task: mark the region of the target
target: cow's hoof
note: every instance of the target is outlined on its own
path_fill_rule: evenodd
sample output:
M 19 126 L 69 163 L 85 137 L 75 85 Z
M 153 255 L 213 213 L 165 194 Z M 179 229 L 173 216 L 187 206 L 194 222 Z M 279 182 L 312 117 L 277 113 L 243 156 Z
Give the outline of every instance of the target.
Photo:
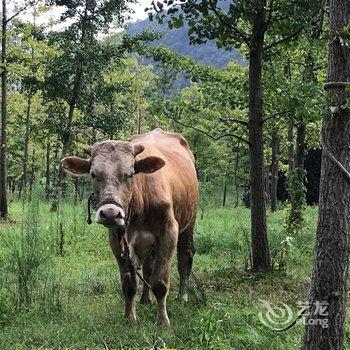
M 132 313 L 133 314 L 125 315 L 125 317 L 126 321 L 131 324 L 133 324 L 137 322 L 137 320 L 136 315 Z
M 159 326 L 163 326 L 170 327 L 170 321 L 167 315 L 158 315 L 156 320 L 156 324 Z
M 137 322 L 137 319 L 135 315 L 128 315 L 130 316 L 125 316 L 125 318 L 128 323 L 133 324 Z

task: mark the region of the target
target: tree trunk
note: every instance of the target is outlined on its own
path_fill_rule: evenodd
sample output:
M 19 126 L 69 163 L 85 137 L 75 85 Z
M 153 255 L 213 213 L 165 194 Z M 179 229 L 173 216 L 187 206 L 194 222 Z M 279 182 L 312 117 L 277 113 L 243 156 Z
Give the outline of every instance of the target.
M 137 111 L 137 134 L 141 134 L 142 122 L 142 112 L 140 108 L 138 108 Z
M 92 127 L 92 136 L 91 143 L 94 144 L 97 142 L 97 131 L 95 127 Z
M 62 146 L 61 155 L 60 159 L 62 159 L 66 156 L 70 146 L 72 139 L 72 130 L 73 118 L 75 109 L 79 94 L 82 75 L 82 69 L 78 67 L 78 71 L 76 75 L 75 82 L 73 87 L 72 96 L 69 105 L 67 124 L 62 138 Z M 63 178 L 64 174 L 64 170 L 59 166 L 58 179 L 58 188 L 62 191 Z
M 67 123 L 64 131 L 62 137 L 62 147 L 61 152 L 60 159 L 62 159 L 67 155 L 70 145 L 72 141 L 72 132 L 73 118 L 76 105 L 77 104 L 81 88 L 81 84 L 83 76 L 83 59 L 78 54 L 77 64 L 77 68 L 74 79 L 71 96 L 69 102 L 69 108 L 68 112 Z M 52 205 L 51 206 L 51 211 L 56 211 L 58 208 L 59 196 L 64 194 L 63 182 L 65 173 L 62 167 L 59 165 L 57 179 L 57 184 L 54 189 Z M 83 23 L 82 24 L 82 32 L 80 42 L 81 46 L 85 42 L 86 30 L 87 10 L 87 6 L 85 6 Z
M 45 175 L 46 179 L 45 186 L 45 201 L 48 201 L 50 197 L 50 150 L 51 146 L 50 145 L 50 141 L 47 141 L 46 150 L 46 171 Z
M 58 155 L 60 151 L 59 148 L 59 144 L 56 144 L 56 146 L 54 149 L 54 153 L 53 157 L 55 166 L 54 165 L 53 171 L 52 178 L 57 180 L 52 182 L 52 187 L 51 194 L 50 196 L 52 201 L 51 202 L 51 206 L 50 211 L 57 211 L 58 207 L 58 197 L 59 189 L 57 188 L 58 184 L 58 179 L 57 181 L 60 165 Z
M 301 118 L 297 124 L 296 144 L 294 162 L 293 170 L 290 174 L 289 181 L 290 181 L 289 188 L 289 195 L 291 206 L 287 225 L 291 233 L 298 233 L 302 228 L 304 218 L 303 217 L 303 209 L 306 203 L 305 173 L 304 168 L 305 148 L 306 126 L 305 121 Z M 306 58 L 304 74 L 304 82 L 309 83 L 315 81 L 314 66 L 314 62 L 310 52 Z
M 236 156 L 235 160 L 234 173 L 234 177 L 233 175 L 235 186 L 235 196 L 236 194 L 234 206 L 235 208 L 238 206 L 239 202 L 239 185 L 237 177 L 238 173 L 239 160 L 240 154 L 240 141 L 237 146 Z
M 288 127 L 288 171 L 290 175 L 294 170 L 294 128 L 292 123 L 290 123 Z
M 271 211 L 274 212 L 277 210 L 277 193 L 278 171 L 278 164 L 279 144 L 279 140 L 278 133 L 276 128 L 273 128 L 272 130 L 271 151 L 272 149 L 271 164 Z
M 225 179 L 224 185 L 223 196 L 223 200 L 222 205 L 224 208 L 226 204 L 227 190 L 227 182 Z
M 306 127 L 304 122 L 300 121 L 298 124 L 297 128 L 296 143 L 296 147 L 294 161 L 294 169 L 300 168 L 304 168 L 305 148 Z
M 7 23 L 6 0 L 2 0 L 2 27 L 1 50 L 2 75 L 1 80 L 1 127 L 0 150 L 0 219 L 7 219 L 8 215 L 7 190 L 7 161 L 6 157 L 7 143 L 7 56 L 6 58 L 7 52 L 6 53 L 7 46 Z
M 23 188 L 26 187 L 27 183 L 27 178 L 28 160 L 29 146 L 30 124 L 30 120 L 31 106 L 32 94 L 29 90 L 28 95 L 27 106 L 25 123 L 25 127 L 24 148 L 24 154 L 22 162 L 22 174 L 20 183 L 19 194 L 19 198 L 21 198 Z
M 267 235 L 265 195 L 264 190 L 264 168 L 263 145 L 263 126 L 262 103 L 262 65 L 264 37 L 265 17 L 264 2 L 256 0 L 256 12 L 253 19 L 252 39 L 250 51 L 249 70 L 249 131 L 250 153 L 250 175 L 251 197 L 251 224 L 252 246 L 252 255 L 253 269 L 262 269 L 270 267 L 270 258 Z
M 330 0 L 330 31 L 328 81 L 329 96 L 330 106 L 334 106 L 336 111 L 323 120 L 321 135 L 321 144 L 323 149 L 320 192 L 319 213 L 316 236 L 316 243 L 309 299 L 310 310 L 305 330 L 304 349 L 312 350 L 325 349 L 345 349 L 345 343 L 344 329 L 346 316 L 347 286 L 349 254 L 350 208 L 350 176 L 345 174 L 344 168 L 349 168 L 350 160 L 350 154 L 348 150 L 350 142 L 350 113 L 349 108 L 340 108 L 350 97 L 348 90 L 333 82 L 350 82 L 350 49 L 340 38 L 344 30 L 350 23 L 350 1 Z M 323 302 L 327 305 L 326 314 L 322 316 L 317 310 L 318 305 Z M 328 321 L 327 329 L 315 324 L 319 318 Z
M 72 96 L 69 104 L 69 108 L 67 122 L 62 138 L 62 147 L 61 152 L 60 159 L 62 159 L 67 155 L 72 139 L 72 126 L 74 113 L 79 94 L 82 76 L 83 73 L 81 65 L 79 65 L 74 84 L 72 92 Z M 63 181 L 65 172 L 61 166 L 59 166 L 58 171 L 57 180 L 57 184 L 54 189 L 53 198 L 51 209 L 51 211 L 56 211 L 58 207 L 59 196 L 64 194 Z
M 271 183 L 270 182 L 270 167 L 269 165 L 265 165 L 264 170 L 264 178 L 265 182 L 264 184 L 264 188 L 265 204 L 267 208 L 270 207 L 271 203 L 270 190 Z
M 35 179 L 35 149 L 33 149 L 32 157 L 32 161 L 30 181 L 29 186 L 30 184 L 29 193 L 29 200 L 31 200 L 32 196 L 32 192 L 33 186 Z
M 288 126 L 288 133 L 287 137 L 288 145 L 288 173 L 290 174 L 293 172 L 294 168 L 294 127 L 291 121 Z M 289 60 L 288 61 L 284 67 L 284 75 L 287 79 L 291 80 L 291 68 Z

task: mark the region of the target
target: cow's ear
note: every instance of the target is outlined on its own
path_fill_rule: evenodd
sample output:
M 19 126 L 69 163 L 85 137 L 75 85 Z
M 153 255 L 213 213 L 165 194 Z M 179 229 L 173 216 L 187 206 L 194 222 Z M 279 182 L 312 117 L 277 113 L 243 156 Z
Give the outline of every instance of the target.
M 91 164 L 90 160 L 83 159 L 79 157 L 73 156 L 69 156 L 71 157 L 66 157 L 61 160 L 61 166 L 67 171 L 73 174 L 74 175 L 84 175 L 89 173 Z
M 161 158 L 156 156 L 150 156 L 136 161 L 135 164 L 135 174 L 140 173 L 152 173 L 160 169 L 165 165 L 165 161 Z

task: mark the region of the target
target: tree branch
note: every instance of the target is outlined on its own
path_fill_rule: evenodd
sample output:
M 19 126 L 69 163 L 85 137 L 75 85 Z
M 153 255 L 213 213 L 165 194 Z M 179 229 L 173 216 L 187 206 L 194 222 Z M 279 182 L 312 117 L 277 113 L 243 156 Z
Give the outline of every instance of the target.
M 237 123 L 246 127 L 248 126 L 248 122 L 247 122 L 243 120 L 232 118 L 224 118 L 222 117 L 218 119 L 223 122 L 233 122 Z
M 303 26 L 291 34 L 274 42 L 273 42 L 265 47 L 264 46 L 264 51 L 266 51 L 272 48 L 281 43 L 289 41 L 292 39 L 293 39 L 299 35 L 305 28 L 305 26 Z M 310 21 L 314 19 L 316 15 L 320 12 L 317 10 L 312 16 L 310 20 Z
M 268 12 L 268 17 L 265 24 L 265 32 L 271 23 L 273 10 L 273 6 L 274 0 L 270 0 L 270 4 Z
M 288 111 L 283 111 L 277 112 L 267 117 L 262 120 L 262 124 L 266 122 L 268 120 L 278 115 L 280 115 L 287 114 L 293 112 L 290 110 L 286 110 Z
M 324 129 L 324 128 L 321 129 L 320 138 L 320 142 L 322 149 L 328 156 L 337 166 L 339 169 L 344 175 L 349 182 L 350 182 L 350 174 L 349 172 L 341 162 L 337 159 L 335 157 L 329 148 L 325 141 L 323 133 Z
M 217 137 L 212 136 L 212 135 L 205 131 L 201 129 L 194 127 L 194 126 L 183 123 L 171 116 L 165 111 L 163 110 L 165 116 L 168 118 L 185 127 L 192 129 L 205 135 L 209 138 L 214 141 L 217 141 L 223 138 L 228 137 L 233 137 L 245 143 L 250 146 L 250 142 L 242 137 L 238 135 L 229 133 L 221 135 Z
M 210 5 L 210 7 L 211 9 L 218 18 L 224 25 L 228 27 L 238 35 L 245 43 L 249 48 L 251 48 L 251 44 L 249 39 L 246 33 L 243 32 L 234 26 L 229 23 L 224 19 L 216 8 L 212 5 Z
M 35 5 L 35 3 L 39 2 L 39 0 L 35 0 L 28 2 L 28 3 L 18 10 L 13 15 L 8 18 L 7 19 L 5 23 L 7 24 L 11 21 L 21 13 L 27 9 L 29 7 Z
M 280 44 L 281 43 L 289 41 L 294 38 L 298 36 L 304 29 L 305 27 L 303 26 L 293 33 L 288 36 L 285 37 L 278 40 L 274 42 L 273 42 L 265 47 L 264 46 L 264 51 L 266 51 Z

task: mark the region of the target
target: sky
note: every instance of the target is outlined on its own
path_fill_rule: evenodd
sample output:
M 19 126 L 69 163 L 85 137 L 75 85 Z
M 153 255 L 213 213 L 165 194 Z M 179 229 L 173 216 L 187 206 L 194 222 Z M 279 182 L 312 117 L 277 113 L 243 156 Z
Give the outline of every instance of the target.
M 143 10 L 147 7 L 149 7 L 152 1 L 153 0 L 139 0 L 137 4 L 133 4 L 133 6 L 132 6 L 135 12 L 132 16 L 132 21 L 134 21 L 144 19 L 148 17 L 147 13 Z
M 148 18 L 146 11 L 145 13 L 144 9 L 150 6 L 152 0 L 138 0 L 137 4 L 131 4 L 130 8 L 132 8 L 134 12 L 131 16 L 131 22 Z M 60 7 L 54 7 L 51 11 L 45 12 L 47 13 L 41 15 L 36 19 L 36 23 L 40 25 L 42 24 L 46 24 L 53 20 L 58 21 L 62 13 L 64 8 Z M 21 3 L 23 7 L 23 0 L 17 0 L 12 1 L 10 0 L 8 7 L 8 18 L 15 12 L 15 8 L 16 4 L 21 9 Z M 28 9 L 28 10 L 21 14 L 19 18 L 25 21 L 33 21 L 32 10 Z M 58 29 L 65 26 L 61 24 L 56 24 L 52 29 Z

